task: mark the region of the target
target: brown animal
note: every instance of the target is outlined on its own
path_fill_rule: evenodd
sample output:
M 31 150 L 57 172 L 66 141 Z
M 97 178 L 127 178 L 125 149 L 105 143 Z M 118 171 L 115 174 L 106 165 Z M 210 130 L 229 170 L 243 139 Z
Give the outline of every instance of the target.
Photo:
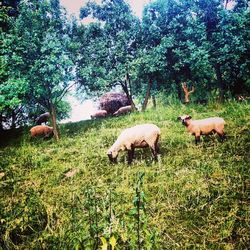
M 186 126 L 188 131 L 189 132 L 193 135 L 195 136 L 195 143 L 197 144 L 200 140 L 200 136 L 203 135 L 207 135 L 213 132 L 216 132 L 220 137 L 223 141 L 225 138 L 224 127 L 225 123 L 224 119 L 219 117 L 214 117 L 198 120 L 193 120 L 191 119 L 192 117 L 188 115 L 184 115 L 177 118 L 182 121 L 182 124 Z
M 35 126 L 30 129 L 30 134 L 32 139 L 33 138 L 39 136 L 44 136 L 42 137 L 47 138 L 51 136 L 52 134 L 53 136 L 53 127 L 50 127 L 46 125 L 39 125 Z
M 131 105 L 127 105 L 129 106 L 125 106 L 118 109 L 113 115 L 117 116 L 122 114 L 126 114 L 132 111 L 132 109 Z
M 102 118 L 106 117 L 107 115 L 107 111 L 105 110 L 99 110 L 97 111 L 89 117 L 91 117 L 91 119 Z

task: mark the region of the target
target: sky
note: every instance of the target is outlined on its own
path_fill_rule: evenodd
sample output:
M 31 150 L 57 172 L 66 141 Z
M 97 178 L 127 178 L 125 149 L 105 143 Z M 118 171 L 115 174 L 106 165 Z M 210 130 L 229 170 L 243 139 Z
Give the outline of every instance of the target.
M 80 8 L 89 1 L 87 0 L 59 0 L 61 1 L 61 5 L 65 7 L 67 10 L 69 14 L 72 14 L 77 16 L 75 17 L 79 17 Z M 127 1 L 130 5 L 133 11 L 136 15 L 140 17 L 142 16 L 142 12 L 144 5 L 150 2 L 150 0 L 127 0 Z M 102 1 L 100 0 L 95 0 L 95 2 L 99 3 Z
M 90 119 L 90 115 L 95 112 L 98 108 L 96 104 L 91 100 L 86 100 L 82 102 L 81 102 L 76 98 L 74 96 L 74 91 L 72 91 L 68 97 L 65 99 L 70 103 L 72 110 L 69 118 L 61 121 L 61 123 L 74 122 L 76 122 L 82 120 Z M 80 8 L 89 0 L 59 0 L 61 1 L 61 5 L 66 8 L 67 12 L 71 15 L 75 15 L 78 19 L 79 18 Z M 131 7 L 133 11 L 137 16 L 141 17 L 144 5 L 150 2 L 150 0 L 127 0 Z M 86 18 L 83 23 L 87 23 L 91 22 L 91 18 Z M 96 0 L 97 4 L 101 2 L 101 0 Z
M 71 95 L 66 98 L 69 103 L 70 103 L 72 110 L 69 118 L 62 120 L 61 123 L 76 122 L 82 120 L 90 119 L 90 115 L 94 113 L 98 109 L 94 102 L 91 100 L 86 100 L 82 102 L 81 102 Z

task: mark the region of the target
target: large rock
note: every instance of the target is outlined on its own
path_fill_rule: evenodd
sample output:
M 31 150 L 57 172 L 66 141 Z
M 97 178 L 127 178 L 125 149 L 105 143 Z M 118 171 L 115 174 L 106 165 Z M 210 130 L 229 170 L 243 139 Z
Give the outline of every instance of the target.
M 100 109 L 106 110 L 108 114 L 112 114 L 118 110 L 120 108 L 131 104 L 126 95 L 122 93 L 112 93 L 111 92 L 104 94 L 100 99 Z

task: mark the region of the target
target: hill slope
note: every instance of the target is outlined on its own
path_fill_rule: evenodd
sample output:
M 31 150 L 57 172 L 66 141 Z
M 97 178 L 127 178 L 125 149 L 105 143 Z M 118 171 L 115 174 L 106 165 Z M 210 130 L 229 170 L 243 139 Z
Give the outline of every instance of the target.
M 116 245 L 119 249 L 137 249 L 139 244 L 144 249 L 181 249 L 188 248 L 211 249 L 246 249 L 249 241 L 249 180 L 249 137 L 250 123 L 249 104 L 229 102 L 224 105 L 212 104 L 208 106 L 188 106 L 173 104 L 143 113 L 136 113 L 126 116 L 95 121 L 86 121 L 62 125 L 61 132 L 62 139 L 57 143 L 52 140 L 48 141 L 39 140 L 29 141 L 28 131 L 22 136 L 1 149 L 0 171 L 3 175 L 0 180 L 0 244 L 3 248 L 34 249 L 87 249 L 100 248 L 102 236 L 108 241 L 112 235 L 117 240 Z M 161 128 L 161 156 L 158 163 L 152 162 L 149 149 L 136 150 L 136 159 L 130 167 L 126 163 L 126 154 L 121 152 L 118 165 L 111 165 L 106 155 L 107 150 L 115 140 L 122 129 L 145 122 L 153 122 Z M 196 119 L 212 116 L 222 116 L 226 121 L 227 140 L 222 143 L 213 135 L 203 139 L 201 144 L 196 146 L 193 139 L 177 119 L 177 115 L 189 114 Z M 65 173 L 73 175 L 68 178 Z

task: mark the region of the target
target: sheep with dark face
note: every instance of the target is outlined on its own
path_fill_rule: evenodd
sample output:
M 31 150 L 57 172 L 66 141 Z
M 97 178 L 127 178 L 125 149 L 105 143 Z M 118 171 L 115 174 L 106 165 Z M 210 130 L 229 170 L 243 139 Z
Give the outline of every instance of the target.
M 90 116 L 91 118 L 92 119 L 103 118 L 107 116 L 107 111 L 105 110 L 99 110 L 97 111 Z
M 46 125 L 39 125 L 35 126 L 30 129 L 30 134 L 32 139 L 33 138 L 39 136 L 43 136 L 44 138 L 48 138 L 53 135 L 53 127 L 50 127 Z
M 159 148 L 158 143 L 160 135 L 160 130 L 156 125 L 152 124 L 141 124 L 143 125 L 139 125 L 123 130 L 115 142 L 107 152 L 107 154 L 111 162 L 116 163 L 117 163 L 117 157 L 120 151 L 128 150 L 128 164 L 131 164 L 134 157 L 134 150 L 135 148 L 139 148 L 150 147 L 151 149 L 154 160 L 157 160 L 157 155 L 159 152 Z
M 214 117 L 198 120 L 193 120 L 191 119 L 192 117 L 188 115 L 184 115 L 177 118 L 182 121 L 182 124 L 186 126 L 188 131 L 193 135 L 195 136 L 195 143 L 197 144 L 200 140 L 200 136 L 203 135 L 207 135 L 213 132 L 217 133 L 223 141 L 225 138 L 224 127 L 225 123 L 224 119 L 219 117 Z
M 41 125 L 43 123 L 45 123 L 45 125 L 48 120 L 50 116 L 50 114 L 51 113 L 47 112 L 40 115 L 40 116 L 36 118 L 36 123 L 37 125 Z

